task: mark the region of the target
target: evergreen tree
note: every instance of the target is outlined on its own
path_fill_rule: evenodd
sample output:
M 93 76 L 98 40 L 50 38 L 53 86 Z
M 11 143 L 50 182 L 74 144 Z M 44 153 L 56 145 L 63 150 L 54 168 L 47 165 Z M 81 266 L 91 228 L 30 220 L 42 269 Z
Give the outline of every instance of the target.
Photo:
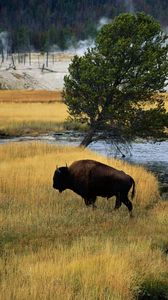
M 159 92 L 163 90 L 168 73 L 168 56 L 167 36 L 161 29 L 160 24 L 151 17 L 142 13 L 132 14 L 120 14 L 109 24 L 104 26 L 98 34 L 96 40 L 96 47 L 87 51 L 83 57 L 75 56 L 69 68 L 69 75 L 65 76 L 64 96 L 65 102 L 68 106 L 71 117 L 75 120 L 87 123 L 88 127 L 88 132 L 81 145 L 86 146 L 95 139 L 109 139 L 113 142 L 123 141 L 127 141 L 137 136 L 142 137 L 159 137 L 165 135 L 165 128 L 168 124 L 168 118 L 161 95 Z

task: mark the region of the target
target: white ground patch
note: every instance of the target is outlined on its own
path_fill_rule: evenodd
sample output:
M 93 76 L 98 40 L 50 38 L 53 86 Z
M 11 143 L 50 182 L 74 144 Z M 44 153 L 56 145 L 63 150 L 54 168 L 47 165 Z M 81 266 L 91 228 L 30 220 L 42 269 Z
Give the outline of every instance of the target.
M 73 51 L 71 52 L 59 52 L 49 53 L 47 65 L 47 55 L 45 54 L 43 55 L 39 53 L 31 53 L 31 57 L 29 54 L 13 54 L 13 61 L 11 56 L 7 58 L 6 56 L 2 63 L 2 58 L 0 54 L 0 89 L 18 89 L 41 90 L 62 90 L 64 82 L 64 77 L 68 72 L 68 67 L 75 53 L 76 54 L 81 55 L 81 54 Z M 168 81 L 166 89 L 168 92 Z M 15 65 L 16 69 L 13 68 Z
M 62 90 L 63 86 L 63 80 L 65 75 L 68 74 L 68 67 L 74 54 L 66 53 L 68 54 L 58 53 L 53 53 L 49 55 L 48 60 L 48 67 L 47 64 L 47 59 L 46 55 L 41 55 L 37 53 L 33 53 L 35 54 L 31 54 L 31 60 L 29 55 L 20 55 L 20 62 L 18 55 L 13 55 L 14 63 L 13 65 L 12 57 L 7 58 L 2 62 L 0 64 L 0 89 L 22 89 L 37 90 L 41 89 L 48 90 Z M 16 69 L 13 68 L 15 65 Z

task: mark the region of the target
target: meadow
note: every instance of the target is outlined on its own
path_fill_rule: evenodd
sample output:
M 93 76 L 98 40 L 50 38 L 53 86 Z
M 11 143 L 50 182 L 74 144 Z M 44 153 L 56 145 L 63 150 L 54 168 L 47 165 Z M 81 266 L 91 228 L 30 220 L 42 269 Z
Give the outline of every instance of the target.
M 66 105 L 62 101 L 61 91 L 31 90 L 0 90 L 0 136 L 14 136 L 29 135 L 36 136 L 40 134 L 56 131 L 62 131 L 68 129 L 78 129 L 83 130 L 85 129 L 85 125 L 78 124 L 67 121 L 68 113 Z M 165 102 L 165 107 L 168 112 L 168 93 L 164 94 Z
M 36 102 L 45 103 L 52 103 L 57 101 L 61 101 L 61 93 L 60 91 L 56 91 L 38 90 L 0 90 L 0 102 L 3 103 L 38 103 Z
M 142 167 L 130 165 L 124 162 L 103 157 L 84 149 L 48 145 L 43 143 L 9 143 L 0 147 L 0 273 L 0 298 L 5 300 L 12 299 L 78 299 L 95 300 L 168 299 L 168 237 L 167 233 L 168 223 L 168 202 L 161 200 L 158 190 L 158 183 L 156 178 Z M 115 202 L 113 198 L 108 200 L 101 198 L 97 200 L 98 209 L 94 210 L 85 206 L 82 199 L 77 195 L 68 190 L 61 194 L 52 188 L 52 178 L 56 165 L 61 166 L 82 158 L 89 158 L 98 160 L 125 171 L 135 179 L 136 185 L 136 196 L 133 201 L 134 209 L 134 218 L 130 218 L 127 209 L 123 206 L 117 211 L 112 210 Z
M 11 91 L 6 90 L 4 91 L 0 91 L 0 134 L 9 136 L 30 135 L 37 135 L 41 133 L 46 133 L 52 131 L 62 131 L 64 127 L 64 122 L 68 115 L 66 106 L 61 100 L 61 92 L 41 91 Z

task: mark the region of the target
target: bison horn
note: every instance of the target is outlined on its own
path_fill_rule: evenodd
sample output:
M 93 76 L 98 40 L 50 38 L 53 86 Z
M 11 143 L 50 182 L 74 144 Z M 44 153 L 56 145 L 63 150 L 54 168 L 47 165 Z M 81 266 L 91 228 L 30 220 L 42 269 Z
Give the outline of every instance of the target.
M 59 173 L 60 175 L 61 171 L 60 168 L 57 168 L 57 173 Z

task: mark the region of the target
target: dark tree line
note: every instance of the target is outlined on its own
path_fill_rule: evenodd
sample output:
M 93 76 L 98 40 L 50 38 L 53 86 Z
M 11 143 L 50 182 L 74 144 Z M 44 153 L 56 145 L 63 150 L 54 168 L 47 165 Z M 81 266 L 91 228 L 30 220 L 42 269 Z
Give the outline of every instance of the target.
M 66 49 L 69 45 L 69 40 L 75 46 L 78 40 L 83 40 L 89 37 L 95 37 L 97 32 L 97 25 L 100 18 L 105 16 L 111 19 L 112 18 L 122 12 L 128 11 L 131 7 L 129 7 L 129 0 L 115 0 L 43 0 L 0 0 L 0 31 L 6 31 L 10 32 L 11 46 L 13 52 L 18 51 L 23 51 L 28 50 L 33 47 L 34 50 L 43 51 L 49 50 L 52 45 L 57 45 L 61 50 Z M 167 26 L 168 4 L 167 0 L 133 0 L 133 8 L 136 11 L 144 11 L 152 15 L 160 21 L 163 26 Z

